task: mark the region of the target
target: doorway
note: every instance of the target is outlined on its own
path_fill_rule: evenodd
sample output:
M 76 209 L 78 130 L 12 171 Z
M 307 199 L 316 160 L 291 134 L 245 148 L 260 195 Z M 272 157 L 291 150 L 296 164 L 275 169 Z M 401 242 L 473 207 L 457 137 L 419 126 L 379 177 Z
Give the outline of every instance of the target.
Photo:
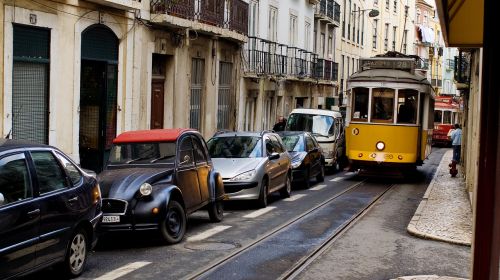
M 94 171 L 98 173 L 103 169 L 109 155 L 113 140 L 116 136 L 117 90 L 118 39 L 109 28 L 100 24 L 88 27 L 82 34 L 82 46 L 81 69 L 80 92 L 80 120 L 79 143 L 79 151 L 81 167 Z

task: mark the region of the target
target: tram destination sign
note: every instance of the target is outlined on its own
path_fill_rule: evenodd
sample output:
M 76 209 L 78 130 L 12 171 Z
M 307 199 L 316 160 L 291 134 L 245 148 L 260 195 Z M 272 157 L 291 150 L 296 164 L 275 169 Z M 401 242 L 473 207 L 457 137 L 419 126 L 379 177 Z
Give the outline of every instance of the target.
M 364 70 L 369 69 L 398 69 L 407 71 L 411 71 L 415 69 L 415 60 L 411 58 L 366 58 L 364 59 L 360 59 L 360 68 Z

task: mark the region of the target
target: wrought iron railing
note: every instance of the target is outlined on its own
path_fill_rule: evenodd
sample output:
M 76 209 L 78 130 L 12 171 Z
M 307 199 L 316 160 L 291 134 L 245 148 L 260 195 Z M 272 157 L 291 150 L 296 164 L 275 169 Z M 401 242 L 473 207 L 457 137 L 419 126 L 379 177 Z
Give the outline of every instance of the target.
M 416 69 L 428 70 L 429 68 L 429 59 L 423 58 L 425 59 L 418 59 L 416 62 Z
M 340 13 L 341 13 L 340 9 L 340 5 L 336 2 L 332 0 L 321 0 L 317 6 L 316 7 L 316 13 L 329 18 L 333 21 L 340 22 Z
M 297 47 L 292 47 L 256 37 L 250 36 L 245 47 L 245 72 L 260 75 L 270 75 L 299 78 L 309 78 L 336 81 L 338 77 L 338 64 L 332 61 L 318 58 L 317 54 Z
M 464 53 L 460 51 L 458 56 L 455 56 L 454 61 L 454 79 L 459 83 L 463 83 L 468 84 L 469 82 L 470 70 L 470 56 L 468 53 Z
M 326 80 L 336 81 L 338 78 L 338 63 L 336 63 L 330 60 L 324 59 L 317 59 L 316 61 L 315 74 L 315 78 L 319 79 Z
M 243 34 L 247 36 L 248 30 L 248 4 L 241 0 L 151 0 L 151 14 L 167 14 L 178 17 L 201 22 L 207 24 L 223 28 L 227 28 Z

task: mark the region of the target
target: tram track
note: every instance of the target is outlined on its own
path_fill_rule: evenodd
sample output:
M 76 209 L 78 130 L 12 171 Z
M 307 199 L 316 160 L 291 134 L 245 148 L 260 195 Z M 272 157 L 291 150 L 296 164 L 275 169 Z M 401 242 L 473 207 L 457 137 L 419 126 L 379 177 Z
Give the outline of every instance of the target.
M 307 219 L 313 219 L 315 215 L 319 217 L 320 213 L 323 209 L 323 216 L 327 213 L 323 208 L 332 207 L 339 207 L 331 205 L 346 203 L 350 199 L 354 201 L 359 200 L 368 200 L 368 202 L 359 207 L 350 218 L 338 225 L 330 225 L 330 230 L 334 227 L 334 233 L 323 237 L 313 237 L 314 242 L 321 239 L 321 244 L 317 245 L 301 244 L 295 244 L 301 251 L 305 248 L 313 247 L 312 251 L 300 254 L 300 259 L 295 252 L 288 252 L 291 263 L 285 264 L 286 269 L 273 269 L 273 278 L 286 279 L 292 278 L 299 274 L 310 262 L 318 256 L 339 236 L 349 228 L 358 219 L 391 188 L 394 184 L 386 184 L 382 186 L 377 183 L 379 189 L 376 194 L 372 194 L 367 180 L 365 179 L 349 187 L 343 191 L 329 198 L 321 203 L 310 208 L 302 214 L 290 219 L 276 228 L 269 231 L 262 235 L 257 239 L 225 256 L 214 261 L 202 268 L 186 276 L 184 279 L 220 279 L 221 275 L 226 267 L 230 267 L 232 263 L 239 263 L 239 259 L 243 259 L 247 257 L 243 255 L 258 254 L 259 250 L 275 245 L 276 240 L 287 240 L 286 234 L 291 227 L 302 228 L 307 227 Z M 364 194 L 367 197 L 362 199 L 352 196 L 358 192 L 364 193 L 358 189 L 362 189 L 370 195 Z M 233 275 L 224 275 L 229 278 L 240 278 Z M 278 258 L 281 263 L 277 265 L 283 265 L 282 258 Z M 252 279 L 252 276 L 242 277 Z M 319 229 L 325 225 L 318 225 Z M 291 244 L 286 250 L 294 246 Z M 343 219 L 345 219 L 346 214 L 343 214 Z M 319 234 L 316 232 L 311 235 Z

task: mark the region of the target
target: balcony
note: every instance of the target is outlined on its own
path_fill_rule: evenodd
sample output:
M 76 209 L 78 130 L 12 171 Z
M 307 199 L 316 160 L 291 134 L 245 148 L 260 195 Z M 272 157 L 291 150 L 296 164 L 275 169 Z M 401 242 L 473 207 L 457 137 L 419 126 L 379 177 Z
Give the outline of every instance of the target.
M 428 70 L 429 68 L 429 59 L 424 59 L 426 58 L 417 60 L 416 67 L 416 69 L 424 70 Z
M 464 84 L 463 86 L 470 84 L 469 83 L 470 69 L 470 54 L 460 51 L 458 56 L 455 56 L 454 61 L 454 78 L 456 82 L 460 84 Z M 457 85 L 458 88 L 461 85 Z
M 245 73 L 251 76 L 255 75 L 260 76 L 266 75 L 283 77 L 289 79 L 310 80 L 314 79 L 325 80 L 329 82 L 337 81 L 338 73 L 338 64 L 332 61 L 317 58 L 317 54 L 296 47 L 292 47 L 263 39 L 255 37 L 249 37 L 245 49 Z
M 238 41 L 246 41 L 246 36 L 248 32 L 248 4 L 241 0 L 178 0 L 174 1 L 168 0 L 151 0 L 151 21 L 157 24 L 169 26 L 178 26 L 220 36 L 234 39 Z
M 93 2 L 101 5 L 115 8 L 125 10 L 129 10 L 133 9 L 137 10 L 141 9 L 142 5 L 141 0 L 90 0 L 88 1 Z
M 332 0 L 322 0 L 316 5 L 315 12 L 315 17 L 321 20 L 326 21 L 333 24 L 338 27 L 340 24 L 340 5 L 334 1 Z
M 336 63 L 332 61 L 324 59 L 317 59 L 315 70 L 315 78 L 323 80 L 333 81 L 337 81 L 338 77 L 338 63 Z

